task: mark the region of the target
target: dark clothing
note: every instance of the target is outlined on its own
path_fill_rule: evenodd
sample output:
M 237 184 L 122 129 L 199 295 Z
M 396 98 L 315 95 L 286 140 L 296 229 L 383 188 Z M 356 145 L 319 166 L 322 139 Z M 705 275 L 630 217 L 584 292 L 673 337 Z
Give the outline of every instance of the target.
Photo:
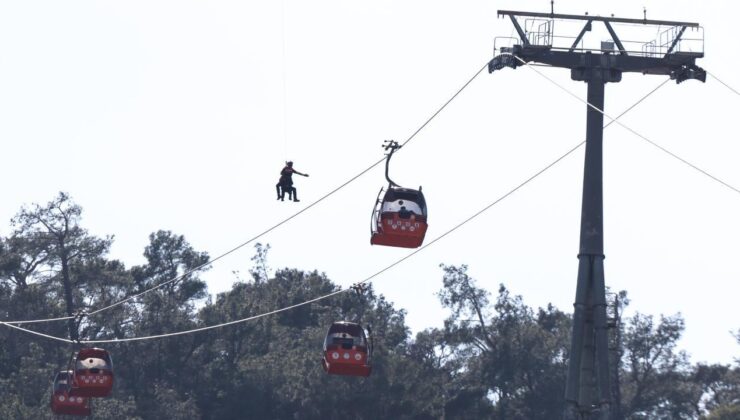
M 292 180 L 292 176 L 295 171 L 291 166 L 286 166 L 281 170 L 280 175 L 279 184 L 284 185 L 292 186 L 293 182 Z
M 279 180 L 276 186 L 277 194 L 279 199 L 284 201 L 284 196 L 287 191 L 290 200 L 298 201 L 297 196 L 297 192 L 293 185 L 292 176 L 295 171 L 291 166 L 285 166 L 281 171 Z
M 281 184 L 280 181 L 277 185 L 276 183 L 277 198 L 280 200 L 284 200 L 284 195 L 287 191 L 289 200 L 292 200 L 295 190 L 295 188 L 288 184 Z

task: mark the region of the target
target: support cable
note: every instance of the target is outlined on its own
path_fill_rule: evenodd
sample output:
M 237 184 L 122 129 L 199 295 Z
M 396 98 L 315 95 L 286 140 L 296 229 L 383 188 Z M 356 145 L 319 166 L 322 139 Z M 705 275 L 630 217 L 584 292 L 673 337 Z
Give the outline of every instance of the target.
M 419 248 L 387 266 L 349 288 L 340 290 L 306 301 L 276 310 L 253 316 L 210 326 L 206 326 L 177 332 L 146 336 L 117 339 L 97 340 L 84 340 L 79 343 L 87 344 L 117 343 L 146 340 L 176 336 L 199 332 L 250 321 L 310 304 L 347 292 L 352 291 L 403 262 L 462 227 L 511 195 L 561 161 L 586 143 L 585 139 L 571 148 L 559 157 L 513 188 L 480 210 Z M 648 93 L 616 117 L 618 119 L 634 108 L 667 83 L 667 79 Z M 70 343 L 75 342 L 58 337 L 49 336 L 9 324 L 5 322 L 0 323 L 16 329 Z M 617 120 L 614 119 L 603 126 L 607 128 Z
M 552 83 L 571 96 L 572 96 L 585 104 L 589 107 L 599 112 L 612 121 L 615 122 L 628 131 L 632 133 L 648 143 L 692 168 L 713 180 L 735 192 L 740 193 L 739 189 L 715 176 L 703 169 L 674 153 L 643 135 L 630 127 L 612 117 L 597 107 L 582 98 L 543 73 L 539 70 L 532 66 L 521 58 L 512 54 L 515 58 Z
M 12 324 L 12 323 L 0 321 L 0 324 L 7 326 L 11 328 L 34 335 L 50 339 L 67 343 L 74 343 L 76 342 L 68 339 L 55 336 L 24 328 Z
M 320 203 L 377 166 L 386 160 L 385 156 L 377 161 L 348 180 L 297 212 L 244 242 L 208 261 L 187 271 L 181 275 L 154 286 L 139 293 L 135 294 L 102 308 L 88 312 L 89 316 L 105 311 L 137 298 L 145 294 L 160 288 L 166 285 L 180 280 L 191 274 L 204 268 L 242 248 L 252 242 L 269 233 Z M 415 131 L 402 143 L 402 146 L 408 143 L 413 139 L 438 115 L 479 75 L 488 67 L 488 60 L 487 62 L 435 112 Z M 72 319 L 74 317 L 61 317 L 59 318 L 42 319 L 27 321 L 4 321 L 5 324 L 15 324 L 47 322 Z
M 735 93 L 736 95 L 740 96 L 740 92 L 718 78 L 715 74 L 711 73 L 708 71 L 705 72 L 712 77 L 731 91 Z
M 65 316 L 63 317 L 53 318 L 37 319 L 33 320 L 13 321 L 0 321 L 1 323 L 8 324 L 27 324 L 40 323 L 58 321 L 67 320 L 75 318 L 75 316 Z

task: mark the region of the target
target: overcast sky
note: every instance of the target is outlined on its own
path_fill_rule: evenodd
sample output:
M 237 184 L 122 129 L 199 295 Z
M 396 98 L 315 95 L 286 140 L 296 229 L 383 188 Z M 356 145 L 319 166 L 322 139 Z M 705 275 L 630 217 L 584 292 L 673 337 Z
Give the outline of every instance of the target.
M 550 1 L 226 1 L 145 0 L 120 2 L 76 1 L 0 2 L 0 119 L 1 165 L 0 234 L 9 234 L 9 220 L 23 204 L 48 202 L 62 189 L 84 208 L 83 225 L 96 235 L 115 234 L 111 255 L 129 265 L 141 264 L 149 233 L 164 228 L 185 236 L 195 248 L 217 256 L 309 204 L 383 157 L 382 140 L 405 140 L 492 57 L 494 37 L 514 34 L 510 20 L 497 18 L 497 8 L 549 12 Z M 627 290 L 632 301 L 628 313 L 683 314 L 687 329 L 680 344 L 696 361 L 730 362 L 740 351 L 729 331 L 740 328 L 738 251 L 740 247 L 740 195 L 679 162 L 617 125 L 606 129 L 604 159 L 606 284 L 614 290 Z M 430 211 L 428 241 L 492 202 L 581 141 L 585 134 L 585 106 L 527 68 L 480 74 L 463 93 L 394 158 L 391 170 L 395 182 L 412 188 L 422 185 Z M 445 315 L 435 295 L 442 285 L 439 264 L 468 264 L 479 285 L 495 294 L 500 282 L 535 308 L 550 303 L 571 312 L 575 293 L 584 149 L 580 150 L 458 231 L 373 280 L 375 289 L 408 313 L 407 322 L 414 331 L 441 325 Z M 380 166 L 259 241 L 271 244 L 269 266 L 320 270 L 343 287 L 361 281 L 411 251 L 369 245 L 370 214 L 378 191 L 386 183 Z M 706 82 L 668 83 L 623 119 L 625 124 L 734 186 L 740 186 L 736 121 L 740 97 L 711 78 Z M 624 1 L 556 1 L 555 12 L 641 18 L 646 5 L 648 18 L 699 22 L 706 29 L 705 57 L 697 63 L 733 87 L 739 88 L 735 2 Z M 616 116 L 666 78 L 625 73 L 621 83 L 607 85 L 605 111 Z M 232 287 L 235 269 L 246 278 L 253 250 L 251 245 L 219 262 L 203 276 L 213 294 Z M 274 186 L 286 158 L 311 177 L 295 179 L 302 202 L 276 202 Z M 567 70 L 537 68 L 585 99 L 586 84 L 570 80 Z

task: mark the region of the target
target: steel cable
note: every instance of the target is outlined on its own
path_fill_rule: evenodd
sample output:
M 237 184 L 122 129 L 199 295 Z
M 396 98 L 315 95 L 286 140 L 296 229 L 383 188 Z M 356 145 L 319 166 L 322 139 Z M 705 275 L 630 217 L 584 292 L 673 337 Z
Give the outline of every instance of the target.
M 584 140 L 577 144 L 553 161 L 483 208 L 419 248 L 413 251 L 359 282 L 355 285 L 362 285 L 398 265 L 462 227 L 511 195 L 561 161 L 587 142 Z M 188 334 L 219 328 L 249 321 L 286 311 L 313 303 L 353 290 L 352 288 L 340 290 L 306 301 L 268 312 L 219 324 L 170 333 L 118 339 L 94 340 L 83 340 L 79 343 L 86 344 L 120 343 L 127 342 L 163 338 Z M 653 89 L 624 111 L 605 125 L 604 129 L 608 127 L 624 115 L 646 99 L 667 83 L 668 79 Z M 3 323 L 16 329 L 43 336 L 47 335 L 15 326 Z M 74 341 L 52 336 L 46 337 L 74 344 Z
M 516 55 L 512 55 L 518 60 L 537 73 L 552 83 L 571 96 L 586 104 L 589 107 L 597 111 L 612 121 L 615 122 L 628 131 L 632 133 L 648 143 L 692 168 L 729 189 L 740 194 L 740 189 L 726 182 L 694 164 L 674 153 L 643 135 L 630 127 L 612 117 L 597 107 L 590 103 L 552 79 Z
M 385 157 L 377 161 L 348 180 L 297 212 L 244 242 L 208 261 L 187 271 L 181 275 L 161 283 L 143 291 L 135 294 L 109 305 L 87 313 L 88 316 L 97 314 L 137 298 L 145 294 L 158 289 L 166 285 L 180 280 L 191 274 L 211 265 L 215 262 L 231 254 L 283 225 L 323 201 L 377 166 L 385 161 Z M 488 61 L 469 79 L 464 84 L 415 131 L 402 143 L 402 146 L 407 144 L 413 139 L 463 91 L 483 70 L 487 68 Z M 73 319 L 73 315 L 67 317 L 31 320 L 25 321 L 3 321 L 8 324 L 38 323 Z

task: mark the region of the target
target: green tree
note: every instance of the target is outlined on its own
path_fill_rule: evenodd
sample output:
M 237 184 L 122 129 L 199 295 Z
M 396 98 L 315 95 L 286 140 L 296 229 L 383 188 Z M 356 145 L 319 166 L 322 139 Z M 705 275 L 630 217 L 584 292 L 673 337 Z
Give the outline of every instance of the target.
M 704 419 L 711 420 L 732 420 L 740 418 L 740 359 L 735 359 L 735 366 L 714 365 L 708 366 L 699 364 L 694 373 L 696 382 L 702 385 L 703 391 L 702 400 L 708 414 Z M 740 329 L 733 334 L 740 345 Z
M 25 207 L 12 219 L 13 237 L 7 242 L 21 249 L 17 254 L 15 269 L 10 277 L 20 286 L 26 286 L 29 277 L 42 267 L 49 273 L 48 281 L 60 283 L 67 316 L 72 316 L 83 306 L 82 295 L 76 292 L 81 285 L 80 281 L 72 275 L 73 266 L 83 260 L 98 257 L 106 254 L 112 241 L 112 237 L 98 238 L 91 235 L 79 225 L 82 212 L 81 207 L 73 202 L 67 193 L 60 192 L 56 198 L 43 206 L 35 204 L 29 208 Z M 71 318 L 68 322 L 69 336 L 73 341 L 78 339 L 77 325 Z
M 444 266 L 443 288 L 439 295 L 441 303 L 451 311 L 451 315 L 445 322 L 446 341 L 456 347 L 455 356 L 464 360 L 465 377 L 458 380 L 466 391 L 460 395 L 472 395 L 480 408 L 485 413 L 483 400 L 493 405 L 492 418 L 548 419 L 561 412 L 563 404 L 562 399 L 570 321 L 568 316 L 551 306 L 535 312 L 524 304 L 521 296 L 514 296 L 501 284 L 495 304 L 491 305 L 488 292 L 477 287 L 475 280 L 467 274 L 467 266 L 458 266 Z
M 122 272 L 117 274 L 123 285 L 129 277 L 133 287 L 126 294 L 139 294 L 149 289 L 153 290 L 137 297 L 126 304 L 105 312 L 101 316 L 118 316 L 123 327 L 102 331 L 108 334 L 113 333 L 117 336 L 136 337 L 164 334 L 197 328 L 195 305 L 197 301 L 206 297 L 206 285 L 193 270 L 207 263 L 209 258 L 207 253 L 196 251 L 182 235 L 177 235 L 169 231 L 157 231 L 149 236 L 150 241 L 144 250 L 145 264 L 131 268 L 128 277 Z M 191 334 L 181 336 L 143 341 L 117 346 L 116 359 L 120 374 L 119 395 L 129 395 L 134 397 L 140 415 L 145 418 L 164 418 L 176 412 L 169 413 L 161 401 L 169 401 L 179 407 L 194 407 L 195 398 L 190 396 L 197 383 L 197 376 L 190 372 L 198 370 L 192 368 L 194 355 L 203 344 L 204 334 Z
M 690 366 L 687 353 L 676 350 L 677 343 L 685 327 L 684 322 L 680 315 L 668 316 L 661 316 L 659 322 L 655 322 L 654 317 L 637 313 L 627 321 L 624 337 L 626 371 L 622 376 L 621 391 L 624 404 L 622 411 L 627 418 L 691 418 L 697 414 L 686 404 L 679 403 L 691 398 L 692 391 L 689 381 Z
M 307 304 L 301 303 L 342 290 L 321 272 L 287 268 L 272 271 L 268 264 L 269 245 L 256 244 L 250 279 L 237 279 L 230 290 L 210 298 L 197 269 L 209 264 L 208 254 L 195 250 L 184 237 L 165 230 L 152 233 L 144 253 L 146 263 L 129 269 L 106 254 L 112 238 L 96 238 L 81 227 L 81 209 L 62 193 L 47 205 L 23 208 L 13 220 L 11 236 L 0 239 L 0 318 L 13 320 L 57 317 L 84 309 L 97 309 L 131 299 L 83 319 L 80 338 L 116 339 L 164 334 L 255 317 L 251 320 L 193 334 L 106 345 L 115 360 L 116 383 L 112 397 L 94 400 L 92 418 L 118 419 L 191 418 L 220 419 L 379 419 L 545 419 L 558 418 L 561 412 L 572 317 L 551 305 L 533 310 L 501 284 L 495 296 L 477 285 L 464 266 L 444 266 L 440 302 L 450 313 L 443 326 L 419 332 L 412 340 L 404 313 L 369 286 L 362 294 L 349 291 Z M 740 410 L 740 359 L 733 365 L 691 365 L 687 355 L 676 348 L 685 325 L 679 315 L 655 317 L 639 314 L 614 324 L 612 339 L 614 372 L 622 387 L 620 412 L 625 418 L 736 419 Z M 58 370 L 64 369 L 75 347 L 4 327 L 0 333 L 0 418 L 54 418 L 49 410 L 50 380 Z M 375 347 L 370 378 L 328 376 L 321 367 L 322 345 L 328 326 L 336 320 L 357 321 L 372 329 Z M 56 336 L 74 335 L 68 323 L 50 322 L 23 326 Z M 291 310 L 273 311 L 295 305 Z

